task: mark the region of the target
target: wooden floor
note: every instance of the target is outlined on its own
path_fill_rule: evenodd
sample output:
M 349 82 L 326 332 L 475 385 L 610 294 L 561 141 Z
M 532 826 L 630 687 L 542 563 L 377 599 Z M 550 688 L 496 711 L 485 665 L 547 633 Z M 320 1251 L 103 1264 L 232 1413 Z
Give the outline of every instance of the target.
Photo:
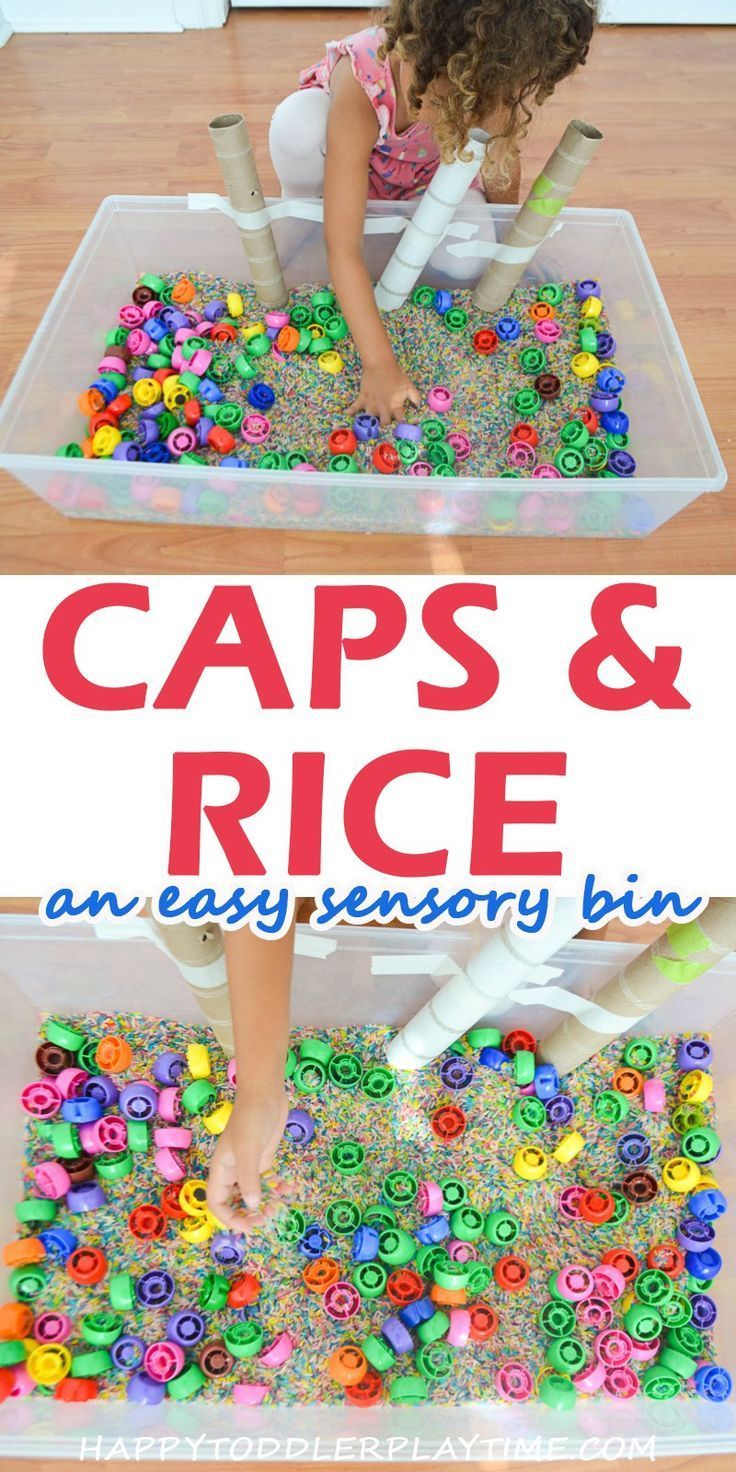
M 66 520 L 8 478 L 0 478 L 0 569 L 7 572 L 472 572 L 730 572 L 736 570 L 736 395 L 734 391 L 736 188 L 731 141 L 736 111 L 736 27 L 626 27 L 600 31 L 588 66 L 543 109 L 523 161 L 528 182 L 571 115 L 592 119 L 607 135 L 598 159 L 581 183 L 574 202 L 591 206 L 625 206 L 633 211 L 673 316 L 732 479 L 728 490 L 701 500 L 642 543 L 378 537 L 140 526 Z M 242 107 L 248 116 L 267 190 L 277 188 L 266 147 L 267 123 L 275 103 L 293 87 L 298 68 L 321 54 L 323 40 L 361 27 L 367 11 L 302 10 L 234 12 L 223 29 L 161 36 L 14 36 L 0 54 L 0 331 L 2 346 L 0 389 L 4 388 L 102 196 L 110 192 L 167 194 L 221 188 L 204 125 L 214 112 Z

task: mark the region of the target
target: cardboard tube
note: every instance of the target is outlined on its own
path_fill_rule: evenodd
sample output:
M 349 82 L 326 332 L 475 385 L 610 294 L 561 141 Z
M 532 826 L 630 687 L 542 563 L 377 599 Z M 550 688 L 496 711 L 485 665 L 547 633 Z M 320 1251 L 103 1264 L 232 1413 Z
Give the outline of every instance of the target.
M 376 304 L 380 309 L 390 311 L 403 305 L 452 219 L 459 204 L 481 167 L 490 136 L 481 129 L 472 129 L 463 151 L 470 155 L 467 163 L 458 157 L 452 163 L 439 165 L 385 268 L 375 289 Z
M 474 302 L 478 307 L 491 312 L 500 310 L 521 278 L 528 262 L 505 260 L 503 252 L 507 248 L 532 250 L 533 254 L 544 239 L 585 169 L 594 156 L 602 140 L 602 134 L 589 124 L 574 119 L 568 126 L 559 144 L 536 180 L 514 220 L 497 256 L 491 260 L 474 293 Z
M 536 935 L 526 935 L 513 928 L 508 917 L 471 959 L 464 972 L 446 982 L 437 993 L 389 1042 L 386 1049 L 387 1063 L 396 1069 L 415 1070 L 428 1064 L 488 1013 L 494 1017 L 508 1010 L 508 994 L 523 982 L 527 976 L 571 939 L 580 926 L 579 902 L 575 900 L 557 899 L 550 922 Z
M 569 1015 L 540 1046 L 539 1055 L 542 1060 L 553 1064 L 561 1076 L 571 1072 L 674 996 L 682 986 L 695 980 L 736 948 L 736 899 L 713 899 L 697 919 L 683 924 L 672 924 L 665 933 L 626 966 L 624 970 L 594 994 L 594 1005 L 614 1015 L 610 1030 L 606 1032 L 587 1026 L 583 1016 Z
M 220 927 L 215 924 L 194 927 L 184 923 L 165 925 L 151 917 L 149 924 L 159 944 L 167 951 L 189 986 L 226 1056 L 232 1057 L 235 1051 L 233 1027 L 228 990 L 223 937 Z
M 266 209 L 256 163 L 244 117 L 240 114 L 225 114 L 215 117 L 209 124 L 209 135 L 216 153 L 231 205 L 239 214 L 256 215 Z M 267 308 L 284 307 L 288 296 L 270 222 L 266 219 L 253 228 L 237 223 L 241 240 L 250 268 L 254 286 L 260 302 Z

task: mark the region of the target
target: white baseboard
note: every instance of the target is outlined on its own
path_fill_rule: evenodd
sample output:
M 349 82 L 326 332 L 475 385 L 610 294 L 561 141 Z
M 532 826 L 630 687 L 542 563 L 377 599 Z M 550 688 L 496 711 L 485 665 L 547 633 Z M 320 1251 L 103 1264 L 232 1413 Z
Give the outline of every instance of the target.
M 0 19 L 0 47 L 4 46 L 9 39 L 13 35 L 13 30 L 9 24 L 4 20 Z
M 223 26 L 227 17 L 231 0 L 109 0 L 101 5 L 98 0 L 48 0 L 3 0 L 3 12 L 9 33 L 145 33 L 180 32 L 190 28 L 211 28 Z

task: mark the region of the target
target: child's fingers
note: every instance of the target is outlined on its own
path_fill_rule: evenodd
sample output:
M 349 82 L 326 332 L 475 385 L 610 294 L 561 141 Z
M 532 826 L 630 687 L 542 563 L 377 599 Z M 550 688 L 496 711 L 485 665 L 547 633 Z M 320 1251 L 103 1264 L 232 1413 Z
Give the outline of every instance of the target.
M 406 396 L 415 407 L 421 407 L 421 395 L 416 386 L 412 384 Z

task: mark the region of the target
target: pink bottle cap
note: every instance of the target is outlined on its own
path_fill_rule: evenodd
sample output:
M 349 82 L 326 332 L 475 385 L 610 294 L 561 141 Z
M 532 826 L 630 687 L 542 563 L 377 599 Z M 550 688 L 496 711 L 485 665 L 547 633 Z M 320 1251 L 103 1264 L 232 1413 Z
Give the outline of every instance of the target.
M 338 1281 L 329 1286 L 323 1296 L 323 1304 L 327 1315 L 340 1323 L 352 1317 L 359 1311 L 361 1304 L 360 1294 L 353 1284 L 342 1280 Z
M 639 1377 L 629 1364 L 608 1371 L 605 1376 L 603 1387 L 606 1393 L 617 1399 L 630 1399 L 637 1395 L 641 1388 Z
M 598 1334 L 594 1341 L 594 1349 L 597 1357 L 608 1369 L 617 1368 L 628 1363 L 632 1356 L 632 1339 L 625 1331 L 617 1329 L 610 1329 Z
M 607 1264 L 601 1264 L 593 1270 L 593 1275 L 596 1293 L 599 1297 L 611 1302 L 618 1300 L 624 1293 L 626 1286 L 626 1282 L 622 1273 L 615 1266 Z
M 537 479 L 562 479 L 562 474 L 555 466 L 547 463 L 540 463 L 532 470 L 532 478 Z
M 664 1082 L 659 1078 L 650 1078 L 645 1080 L 643 1090 L 643 1101 L 645 1109 L 650 1112 L 659 1113 L 665 1109 L 666 1101 Z
M 181 346 L 174 346 L 171 357 L 171 367 L 175 372 L 180 373 L 186 369 L 189 365 L 183 357 Z
M 472 447 L 471 441 L 464 431 L 454 431 L 447 435 L 447 443 L 455 450 L 456 462 L 461 462 L 465 460 L 470 456 Z
M 158 1112 L 160 1117 L 169 1123 L 177 1123 L 181 1116 L 181 1092 L 177 1087 L 169 1086 L 162 1089 L 159 1095 L 158 1106 Z
M 85 1153 L 92 1155 L 100 1154 L 103 1148 L 98 1129 L 99 1121 L 94 1121 L 81 1124 L 79 1127 L 79 1136 L 81 1145 Z
M 228 1081 L 233 1088 L 237 1088 L 237 1065 L 235 1057 L 234 1057 L 229 1060 L 227 1068 L 227 1075 Z M 304 466 L 298 467 L 301 469 L 309 468 Z
M 602 1388 L 607 1373 L 606 1367 L 598 1360 L 592 1365 L 585 1368 L 572 1377 L 573 1383 L 579 1391 L 585 1394 L 593 1394 Z
M 577 1319 L 579 1324 L 584 1327 L 601 1331 L 609 1328 L 613 1320 L 613 1310 L 610 1304 L 600 1297 L 593 1296 L 588 1299 L 580 1302 L 577 1306 Z
M 453 401 L 454 395 L 450 389 L 443 385 L 439 385 L 432 388 L 427 395 L 427 404 L 432 411 L 439 414 L 443 414 L 449 411 Z
M 143 327 L 133 328 L 126 341 L 126 345 L 134 356 L 137 356 L 149 354 L 153 348 L 153 341 Z
M 201 348 L 196 350 L 188 362 L 187 366 L 188 370 L 199 376 L 204 376 L 206 373 L 212 360 L 213 355 L 210 350 Z
M 36 1384 L 29 1374 L 24 1364 L 19 1364 L 13 1367 L 13 1387 L 10 1392 L 10 1399 L 18 1399 L 23 1398 L 31 1393 L 36 1388 Z
M 101 1148 L 104 1153 L 113 1154 L 123 1153 L 127 1148 L 127 1125 L 125 1119 L 120 1116 L 108 1115 L 96 1122 L 97 1133 Z
M 260 1405 L 267 1397 L 269 1388 L 266 1384 L 246 1383 L 241 1383 L 234 1386 L 232 1393 L 233 1401 L 238 1405 L 254 1407 Z
M 170 1340 L 163 1340 L 150 1345 L 145 1351 L 143 1365 L 145 1370 L 153 1380 L 160 1382 L 167 1382 L 180 1373 L 183 1368 L 185 1360 L 184 1349 Z
M 34 1168 L 34 1179 L 36 1187 L 43 1197 L 54 1200 L 58 1200 L 65 1196 L 71 1186 L 71 1180 L 66 1169 L 59 1162 L 42 1162 Z
M 178 1183 L 185 1178 L 186 1172 L 178 1157 L 172 1149 L 164 1147 L 160 1147 L 154 1151 L 154 1167 L 161 1176 L 169 1182 Z
M 267 327 L 274 328 L 279 331 L 290 323 L 290 314 L 282 311 L 274 310 L 265 313 L 264 318 L 264 323 Z
M 294 1342 L 288 1331 L 283 1331 L 272 1340 L 259 1355 L 259 1361 L 268 1367 L 278 1368 L 285 1364 L 292 1354 L 294 1347 Z
M 21 1094 L 21 1103 L 24 1110 L 36 1118 L 49 1118 L 56 1114 L 61 1106 L 62 1098 L 61 1092 L 54 1081 L 45 1079 L 32 1082 L 24 1088 Z
M 580 1220 L 579 1203 L 584 1191 L 583 1187 L 574 1185 L 564 1188 L 558 1199 L 558 1208 L 562 1216 L 567 1220 Z
M 515 1403 L 526 1401 L 532 1395 L 534 1388 L 534 1379 L 528 1368 L 520 1362 L 510 1361 L 500 1367 L 494 1378 L 494 1384 L 499 1394 L 504 1400 Z
M 71 1336 L 73 1327 L 71 1319 L 65 1314 L 51 1310 L 47 1310 L 38 1315 L 34 1322 L 33 1335 L 36 1340 L 41 1343 L 64 1343 Z
M 452 1260 L 462 1263 L 477 1260 L 477 1250 L 474 1244 L 465 1240 L 453 1239 L 446 1244 L 449 1255 Z
M 661 1346 L 661 1340 L 659 1337 L 653 1341 L 646 1343 L 632 1339 L 631 1360 L 640 1363 L 645 1363 L 654 1359 L 659 1353 Z
M 455 1308 L 449 1312 L 450 1327 L 447 1333 L 447 1342 L 458 1348 L 464 1347 L 468 1343 L 471 1325 L 471 1319 L 469 1311 L 463 1308 Z
M 592 1294 L 594 1286 L 593 1274 L 584 1265 L 567 1265 L 558 1275 L 556 1281 L 557 1289 L 561 1296 L 569 1301 L 576 1302 L 584 1300 Z
M 85 1070 L 74 1067 L 65 1069 L 57 1076 L 55 1081 L 64 1099 L 77 1098 L 81 1096 L 83 1088 L 90 1076 Z
M 437 1183 L 429 1181 L 422 1181 L 419 1185 L 416 1199 L 419 1210 L 426 1216 L 442 1214 L 443 1209 L 443 1194 L 441 1188 Z
M 192 1141 L 192 1130 L 182 1126 L 168 1126 L 154 1129 L 154 1142 L 156 1146 L 176 1150 L 186 1150 L 190 1148 Z
M 264 415 L 257 413 L 246 416 L 241 430 L 243 439 L 252 444 L 262 444 L 267 438 L 271 431 L 271 425 L 269 419 Z

